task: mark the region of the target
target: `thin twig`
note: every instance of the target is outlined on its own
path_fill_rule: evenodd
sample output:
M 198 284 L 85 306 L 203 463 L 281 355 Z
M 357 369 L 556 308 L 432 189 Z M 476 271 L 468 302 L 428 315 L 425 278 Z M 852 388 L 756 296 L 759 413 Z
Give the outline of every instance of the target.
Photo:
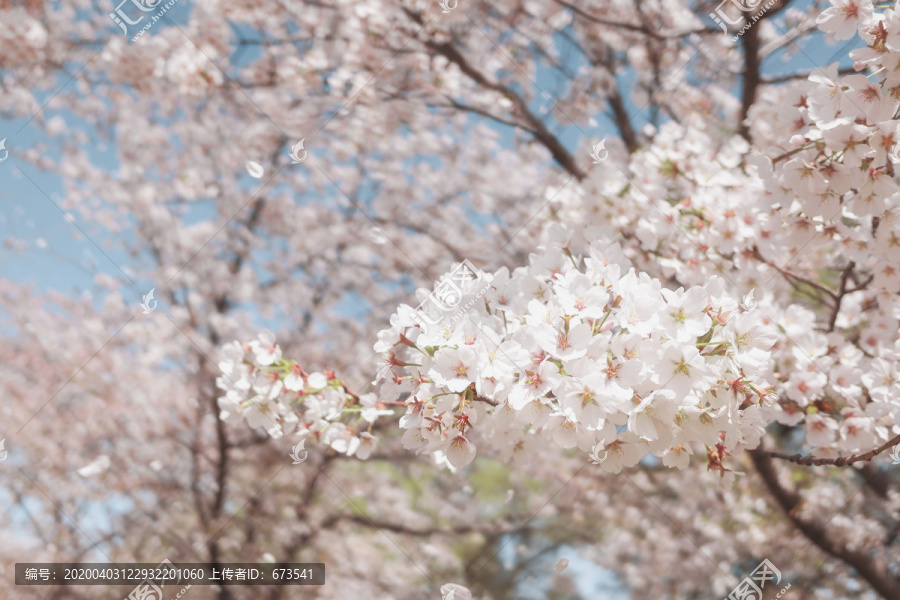
M 806 278 L 802 277 L 767 260 L 762 256 L 757 247 L 753 247 L 753 256 L 758 260 L 770 266 L 784 276 L 804 283 L 825 293 L 834 300 L 837 301 L 837 293 L 826 286 Z
M 867 462 L 884 451 L 900 444 L 900 434 L 881 445 L 865 453 L 847 457 L 829 458 L 821 458 L 809 456 L 803 456 L 799 454 L 791 454 L 762 450 L 767 455 L 801 465 L 806 466 L 849 466 L 858 462 Z
M 837 318 L 841 308 L 843 299 L 847 292 L 847 283 L 856 265 L 854 261 L 850 261 L 841 276 L 839 290 L 838 294 L 835 298 L 835 303 L 829 321 L 828 332 L 834 331 Z

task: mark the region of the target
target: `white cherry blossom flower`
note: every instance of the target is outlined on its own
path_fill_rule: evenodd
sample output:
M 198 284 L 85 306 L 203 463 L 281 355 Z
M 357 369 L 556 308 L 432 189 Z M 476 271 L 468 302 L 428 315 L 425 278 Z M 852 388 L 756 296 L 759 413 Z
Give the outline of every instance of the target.
M 847 40 L 855 35 L 859 26 L 867 24 L 872 17 L 874 10 L 871 0 L 829 0 L 832 6 L 821 12 L 815 21 L 821 30 L 830 34 L 837 40 Z

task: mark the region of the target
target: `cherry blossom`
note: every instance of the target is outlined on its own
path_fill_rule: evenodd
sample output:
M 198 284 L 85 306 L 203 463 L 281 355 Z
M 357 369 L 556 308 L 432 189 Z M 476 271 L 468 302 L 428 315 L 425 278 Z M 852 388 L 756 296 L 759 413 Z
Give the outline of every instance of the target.
M 12 423 L 4 476 L 4 565 L 29 556 L 61 561 L 105 551 L 109 559 L 149 561 L 170 552 L 182 560 L 301 560 L 334 557 L 321 598 L 496 597 L 498 584 L 524 575 L 500 548 L 512 537 L 522 558 L 544 533 L 613 573 L 634 597 L 723 597 L 765 555 L 808 597 L 900 598 L 896 577 L 897 483 L 891 460 L 900 432 L 900 250 L 897 173 L 900 96 L 900 24 L 894 8 L 869 2 L 777 3 L 735 39 L 709 20 L 709 7 L 668 0 L 658 3 L 543 0 L 441 8 L 420 0 L 306 5 L 247 3 L 184 5 L 176 26 L 161 22 L 132 44 L 96 6 L 0 1 L 4 111 L 11 124 L 0 175 L 11 202 L 65 214 L 37 237 L 13 211 L 3 211 L 5 261 L 16 266 L 0 282 L 3 315 L 0 423 Z M 50 254 L 67 276 L 33 285 L 15 274 Z M 483 286 L 454 295 L 456 262 L 477 263 Z M 550 576 L 556 555 L 536 570 L 563 596 L 581 561 Z M 4 598 L 42 598 L 43 588 L 13 585 Z M 57 241 L 71 235 L 92 251 L 92 263 Z M 243 600 L 259 591 L 233 588 L 197 592 Z M 160 308 L 144 315 L 136 303 L 153 287 Z M 288 449 L 301 445 L 310 458 L 292 465 Z M 442 321 L 418 306 L 450 308 Z M 74 271 L 91 279 L 70 290 Z M 604 138 L 604 161 L 590 158 Z

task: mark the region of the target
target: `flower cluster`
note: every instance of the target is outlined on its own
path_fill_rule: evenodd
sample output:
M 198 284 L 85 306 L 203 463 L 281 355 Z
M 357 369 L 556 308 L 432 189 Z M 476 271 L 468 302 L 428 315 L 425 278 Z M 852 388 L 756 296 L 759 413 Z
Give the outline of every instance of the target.
M 503 267 L 493 275 L 483 301 L 466 312 L 464 322 L 451 331 L 423 331 L 414 310 L 404 304 L 393 317 L 391 328 L 380 333 L 375 349 L 384 358 L 379 399 L 391 403 L 405 397 L 407 412 L 400 422 L 406 448 L 432 453 L 455 469 L 469 463 L 476 454 L 476 444 L 486 444 L 505 457 L 527 462 L 529 453 L 550 442 L 562 448 L 577 448 L 588 453 L 608 472 L 618 472 L 651 452 L 669 466 L 683 468 L 697 449 L 717 455 L 757 446 L 765 425 L 760 406 L 772 399 L 765 371 L 775 331 L 751 306 L 741 306 L 725 292 L 724 280 L 713 278 L 705 285 L 669 290 L 658 280 L 633 269 L 618 244 L 606 242 L 598 230 L 585 257 L 574 256 L 562 243 L 551 244 L 530 257 L 529 265 L 510 272 Z
M 891 438 L 892 427 L 900 423 L 900 408 L 896 400 L 900 395 L 900 343 L 895 338 L 897 328 L 896 319 L 870 321 L 844 316 L 835 324 L 842 329 L 852 327 L 859 333 L 858 341 L 847 340 L 842 333 L 816 331 L 815 314 L 810 310 L 794 305 L 777 319 L 777 324 L 791 344 L 780 342 L 773 350 L 773 369 L 779 382 L 779 403 L 771 409 L 774 420 L 788 427 L 803 425 L 805 429 L 805 442 L 818 457 L 834 457 L 865 452 Z M 858 292 L 845 299 L 847 314 L 859 315 L 864 293 Z
M 878 11 L 869 1 L 835 0 L 817 21 L 821 30 L 841 41 L 859 33 L 866 46 L 851 52 L 856 71 L 869 70 L 868 75 L 839 73 L 837 65 L 815 70 L 805 82 L 763 89 L 747 120 L 754 122 L 749 141 L 764 152 L 755 152 L 741 135 L 722 140 L 714 117 L 694 112 L 662 126 L 649 144 L 633 153 L 619 168 L 598 169 L 579 187 L 571 186 L 557 196 L 555 212 L 562 221 L 590 225 L 610 224 L 622 235 L 624 252 L 636 266 L 665 280 L 668 287 L 702 284 L 715 274 L 724 274 L 739 296 L 754 288 L 765 290 L 759 299 L 759 311 L 779 326 L 778 342 L 772 347 L 768 368 L 779 401 L 761 411 L 765 420 L 805 430 L 805 437 L 792 437 L 821 458 L 866 452 L 896 434 L 900 419 L 896 404 L 900 364 L 896 333 L 900 320 L 900 188 L 894 178 L 900 158 L 900 19 L 893 10 Z
M 669 466 L 686 466 L 692 453 L 705 452 L 711 466 L 720 467 L 723 456 L 757 445 L 767 423 L 806 428 L 805 445 L 822 457 L 865 451 L 888 438 L 900 415 L 892 399 L 900 396 L 900 347 L 893 338 L 900 319 L 900 233 L 900 189 L 894 179 L 894 162 L 900 162 L 900 20 L 891 9 L 878 13 L 869 1 L 835 0 L 818 20 L 820 29 L 839 40 L 858 32 L 867 46 L 852 52 L 857 70 L 871 69 L 870 76 L 840 74 L 836 65 L 814 72 L 807 82 L 763 90 L 749 117 L 773 125 L 754 128 L 749 141 L 766 152 L 755 152 L 741 135 L 722 140 L 716 125 L 698 113 L 667 123 L 617 168 L 606 162 L 577 185 L 552 193 L 554 212 L 563 223 L 582 223 L 581 228 L 543 227 L 539 236 L 544 244 L 525 267 L 499 270 L 436 329 L 433 315 L 402 305 L 374 348 L 385 359 L 376 378 L 381 405 L 406 404 L 403 444 L 455 469 L 468 463 L 482 444 L 513 460 L 527 460 L 547 442 L 588 452 L 605 469 L 615 473 L 651 452 Z M 251 406 L 272 417 L 269 424 L 250 414 L 235 385 L 230 402 L 258 425 L 278 433 L 300 417 L 279 389 L 272 392 L 258 374 Z M 257 365 L 244 348 L 238 364 L 284 382 L 292 364 Z M 754 288 L 764 290 L 758 304 L 735 300 Z M 309 431 L 332 430 L 304 416 Z M 435 305 L 447 304 L 437 290 Z M 300 394 L 320 393 L 315 386 Z
M 296 434 L 304 440 L 310 438 L 329 446 L 338 453 L 365 459 L 370 456 L 378 440 L 371 432 L 372 426 L 380 415 L 392 413 L 377 403 L 375 394 L 358 395 L 346 389 L 343 382 L 335 377 L 334 372 L 318 372 L 308 373 L 296 362 L 283 358 L 282 350 L 271 331 L 262 331 L 256 340 L 244 345 L 234 341 L 223 348 L 224 359 L 218 365 L 223 375 L 216 380 L 217 386 L 226 393 L 218 399 L 221 419 L 237 416 L 244 417 L 251 428 L 264 431 L 276 439 L 286 434 Z
M 790 147 L 786 152 L 759 162 L 761 176 L 772 199 L 785 207 L 795 206 L 810 222 L 818 224 L 826 237 L 840 244 L 840 252 L 844 257 L 872 274 L 874 288 L 891 292 L 900 291 L 900 188 L 894 178 L 895 163 L 900 162 L 900 121 L 896 116 L 900 107 L 900 17 L 891 9 L 876 13 L 870 0 L 832 0 L 833 5 L 818 18 L 819 28 L 840 40 L 847 39 L 857 32 L 867 46 L 850 52 L 856 70 L 870 69 L 872 74 L 840 75 L 837 64 L 815 71 L 806 82 L 795 88 L 790 104 L 782 108 L 779 116 L 791 132 Z

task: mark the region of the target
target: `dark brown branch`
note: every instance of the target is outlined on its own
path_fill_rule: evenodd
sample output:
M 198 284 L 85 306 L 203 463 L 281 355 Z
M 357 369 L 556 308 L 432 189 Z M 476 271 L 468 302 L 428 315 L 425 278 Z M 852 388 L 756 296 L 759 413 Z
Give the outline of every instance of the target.
M 829 319 L 828 332 L 834 331 L 837 318 L 841 308 L 843 298 L 847 293 L 847 283 L 855 267 L 855 261 L 850 261 L 841 276 L 838 294 L 835 297 L 835 303 Z
M 776 164 L 782 160 L 789 158 L 794 155 L 809 149 L 806 145 L 793 149 L 773 158 L 772 159 L 773 164 Z
M 457 66 L 463 74 L 479 85 L 502 95 L 512 103 L 517 114 L 526 121 L 532 134 L 540 143 L 544 145 L 558 164 L 579 180 L 583 180 L 586 176 L 585 172 L 580 168 L 572 155 L 559 140 L 546 126 L 541 119 L 528 108 L 527 104 L 513 89 L 498 82 L 491 81 L 487 76 L 473 66 L 451 42 L 438 43 L 430 40 L 424 42 L 427 47 Z M 403 10 L 415 23 L 423 25 L 422 16 L 407 9 Z
M 871 461 L 874 457 L 891 448 L 900 444 L 900 434 L 881 445 L 867 452 L 860 454 L 847 457 L 827 458 L 821 458 L 796 454 L 790 454 L 765 450 L 761 451 L 769 456 L 805 466 L 849 466 L 858 462 L 866 462 Z
M 818 72 L 818 69 L 817 69 L 777 77 L 761 78 L 760 83 L 766 85 L 778 84 L 796 80 L 804 80 L 808 79 L 810 75 Z M 838 75 L 841 76 L 851 75 L 857 72 L 852 68 L 838 69 Z
M 523 129 L 528 132 L 534 134 L 535 132 L 523 124 L 495 115 L 484 109 L 461 103 L 448 97 L 449 107 L 468 112 L 490 119 L 498 123 L 511 127 Z M 441 105 L 430 105 L 428 106 L 441 107 Z
M 367 516 L 346 514 L 339 517 L 340 520 L 349 521 L 366 527 L 408 535 L 420 536 L 443 535 L 474 533 L 509 533 L 517 530 L 512 525 L 499 525 L 489 526 L 484 524 L 462 525 L 447 527 L 434 527 L 426 529 L 416 529 L 401 523 L 395 523 L 383 521 L 377 521 Z
M 870 462 L 859 466 L 858 472 L 869 488 L 883 500 L 887 500 L 890 486 L 890 480 L 886 473 Z
M 757 247 L 753 247 L 753 257 L 773 268 L 785 277 L 791 279 L 801 282 L 823 292 L 836 301 L 837 299 L 837 293 L 826 286 L 806 278 L 802 277 L 767 260 L 762 256 Z
M 633 153 L 637 150 L 638 146 L 637 138 L 621 95 L 615 88 L 608 98 L 608 103 L 614 115 L 614 121 L 621 137 L 627 148 L 629 153 Z
M 758 87 L 760 83 L 760 69 L 761 63 L 759 33 L 760 27 L 750 27 L 742 38 L 744 50 L 744 62 L 742 94 L 742 103 L 738 126 L 738 130 L 741 136 L 750 143 L 751 140 L 749 125 L 747 121 L 749 112 L 755 101 Z
M 847 294 L 853 293 L 864 289 L 872 282 L 874 278 L 874 274 L 870 274 L 868 278 L 858 285 L 846 291 Z
M 621 29 L 632 31 L 660 40 L 685 38 L 693 34 L 711 34 L 718 33 L 718 30 L 706 29 L 705 28 L 690 30 L 682 33 L 672 34 L 664 34 L 658 33 L 644 26 L 640 25 L 609 20 L 591 14 L 578 7 L 563 0 L 554 0 L 559 4 L 571 10 L 576 14 L 586 19 L 595 23 Z

